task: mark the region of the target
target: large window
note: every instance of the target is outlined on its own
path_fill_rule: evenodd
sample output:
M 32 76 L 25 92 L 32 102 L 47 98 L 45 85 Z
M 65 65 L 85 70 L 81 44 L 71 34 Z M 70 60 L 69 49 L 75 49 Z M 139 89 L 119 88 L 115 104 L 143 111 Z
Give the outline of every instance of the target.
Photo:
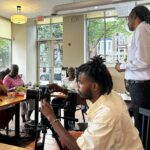
M 0 70 L 2 70 L 10 66 L 11 62 L 11 40 L 0 38 Z
M 11 22 L 8 20 L 0 17 L 0 71 L 7 68 L 8 67 L 10 67 L 11 63 Z
M 129 32 L 127 25 L 127 19 L 125 18 L 120 18 L 116 17 L 114 10 L 110 11 L 103 11 L 98 13 L 101 14 L 97 17 L 93 18 L 91 18 L 87 16 L 88 44 L 88 51 L 89 55 L 88 57 L 90 58 L 96 55 L 101 55 L 106 59 L 106 63 L 108 64 L 112 64 L 116 63 L 116 61 L 122 62 L 126 61 L 128 47 L 128 43 L 130 43 L 131 36 L 131 32 Z
M 58 18 L 48 18 L 41 23 L 37 25 L 38 41 L 38 49 L 39 57 L 38 55 L 39 69 L 39 77 L 40 81 L 42 84 L 46 84 L 50 82 L 56 81 L 56 82 L 61 80 L 61 70 L 63 58 L 63 38 L 62 40 L 63 34 L 63 26 L 62 19 Z
M 63 27 L 62 23 L 56 23 L 52 24 L 48 24 L 40 25 L 37 26 L 38 36 L 38 40 L 48 40 L 58 38 L 62 38 L 63 32 Z

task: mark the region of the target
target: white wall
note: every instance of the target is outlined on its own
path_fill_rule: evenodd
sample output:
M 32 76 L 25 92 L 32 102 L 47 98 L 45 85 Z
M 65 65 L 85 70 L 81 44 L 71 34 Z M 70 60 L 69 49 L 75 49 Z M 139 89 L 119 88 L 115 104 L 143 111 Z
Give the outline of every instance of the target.
M 26 61 L 27 68 L 27 72 L 26 76 L 27 78 L 27 82 L 32 81 L 30 82 L 35 83 L 37 79 L 37 56 L 36 41 L 36 24 L 34 20 L 30 20 L 29 22 L 28 20 L 27 29 L 27 61 L 26 59 L 27 63 Z
M 64 42 L 63 49 L 63 65 L 66 66 L 70 66 L 77 67 L 83 63 L 84 61 L 84 15 L 80 15 L 76 16 L 67 16 L 63 18 L 64 31 L 63 42 Z
M 19 25 L 13 24 L 12 27 L 12 39 L 13 37 L 12 46 L 12 64 L 17 64 L 19 67 L 19 74 L 22 74 L 23 76 L 24 81 L 26 81 L 26 70 L 27 72 L 26 63 L 27 56 L 26 49 L 26 25 Z

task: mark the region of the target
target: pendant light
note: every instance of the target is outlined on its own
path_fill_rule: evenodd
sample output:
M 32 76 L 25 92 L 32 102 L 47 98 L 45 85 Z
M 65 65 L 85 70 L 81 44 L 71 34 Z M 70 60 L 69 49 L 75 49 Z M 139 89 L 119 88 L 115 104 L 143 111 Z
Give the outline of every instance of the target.
M 11 22 L 13 22 L 15 24 L 25 24 L 27 21 L 27 17 L 23 15 L 21 15 L 21 6 L 17 6 L 17 14 L 12 16 L 11 17 Z

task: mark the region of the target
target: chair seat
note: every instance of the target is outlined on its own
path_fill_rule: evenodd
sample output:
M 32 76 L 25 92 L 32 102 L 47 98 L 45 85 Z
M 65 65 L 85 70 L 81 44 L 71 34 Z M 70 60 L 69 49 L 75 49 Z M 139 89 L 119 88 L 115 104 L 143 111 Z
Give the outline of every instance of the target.
M 145 150 L 149 150 L 150 146 L 150 110 L 143 108 L 139 108 L 139 114 L 143 115 L 142 116 L 142 125 L 141 138 L 143 145 L 145 149 Z

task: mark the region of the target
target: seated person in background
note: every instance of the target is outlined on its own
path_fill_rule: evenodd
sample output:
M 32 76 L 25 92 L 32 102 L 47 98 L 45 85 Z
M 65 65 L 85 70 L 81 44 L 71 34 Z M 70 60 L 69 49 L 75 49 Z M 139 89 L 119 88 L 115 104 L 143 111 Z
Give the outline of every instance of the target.
M 3 83 L 8 89 L 9 90 L 15 90 L 16 87 L 20 86 L 24 86 L 24 82 L 18 74 L 19 69 L 18 65 L 14 64 L 13 64 L 11 68 L 11 72 L 4 78 Z M 30 117 L 34 108 L 34 104 L 33 100 L 28 100 L 26 101 L 21 103 L 21 111 L 22 121 L 25 122 L 31 119 L 30 118 Z M 24 116 L 27 115 L 26 117 Z
M 69 90 L 74 91 L 76 91 L 77 87 L 77 84 L 75 76 L 75 69 L 73 67 L 69 67 L 67 70 L 68 77 L 67 77 L 62 80 L 62 85 L 61 83 L 62 89 L 63 87 L 67 94 Z M 66 101 L 66 99 L 64 98 L 54 98 L 52 102 L 53 105 L 58 106 L 58 107 L 54 107 L 54 112 L 55 110 L 56 115 L 58 115 L 59 107 L 59 105 L 61 106 L 65 105 Z M 76 102 L 72 104 L 72 105 L 76 106 Z
M 72 92 L 70 91 L 77 93 L 76 96 L 76 103 L 74 103 L 75 107 L 77 104 L 82 104 L 84 107 L 84 112 L 85 110 L 85 113 L 88 108 L 87 104 L 85 100 L 83 102 L 83 97 L 82 99 L 78 93 L 77 88 L 77 83 L 75 75 L 76 77 L 76 71 L 78 70 L 72 67 L 69 67 L 67 70 L 68 77 L 63 79 L 62 82 L 61 86 L 64 88 L 65 88 L 69 91 Z
M 143 150 L 143 147 L 139 137 L 139 134 L 132 121 L 129 115 L 126 105 L 122 99 L 117 93 L 112 90 L 113 85 L 111 76 L 107 68 L 104 63 L 104 59 L 100 56 L 96 56 L 86 63 L 82 65 L 78 68 L 77 75 L 78 90 L 81 96 L 89 99 L 92 103 L 87 113 L 88 119 L 88 127 L 80 137 L 76 141 L 63 127 L 59 121 L 56 117 L 50 104 L 43 100 L 41 106 L 41 111 L 48 120 L 54 129 L 57 133 L 61 141 L 66 145 L 68 149 L 73 150 L 80 150 L 78 149 L 87 150 L 85 149 L 95 150 Z M 55 85 L 54 89 L 57 90 L 64 91 Z M 50 87 L 52 89 L 51 84 Z
M 69 67 L 67 70 L 68 77 L 64 78 L 62 81 L 62 82 L 61 86 L 67 89 L 72 91 L 76 91 L 77 87 L 77 84 L 75 76 L 75 69 L 73 67 Z
M 6 75 L 10 73 L 10 70 L 11 69 L 7 68 L 6 69 L 0 72 L 0 80 L 3 80 Z
M 9 106 L 8 108 L 2 109 L 0 111 L 0 128 L 3 128 L 4 129 L 8 124 L 11 119 L 12 119 L 15 112 L 15 108 L 12 106 L 13 107 Z M 0 95 L 7 95 L 7 88 L 3 85 L 2 81 L 0 81 Z M 2 99 L 0 99 L 0 102 L 4 100 Z

